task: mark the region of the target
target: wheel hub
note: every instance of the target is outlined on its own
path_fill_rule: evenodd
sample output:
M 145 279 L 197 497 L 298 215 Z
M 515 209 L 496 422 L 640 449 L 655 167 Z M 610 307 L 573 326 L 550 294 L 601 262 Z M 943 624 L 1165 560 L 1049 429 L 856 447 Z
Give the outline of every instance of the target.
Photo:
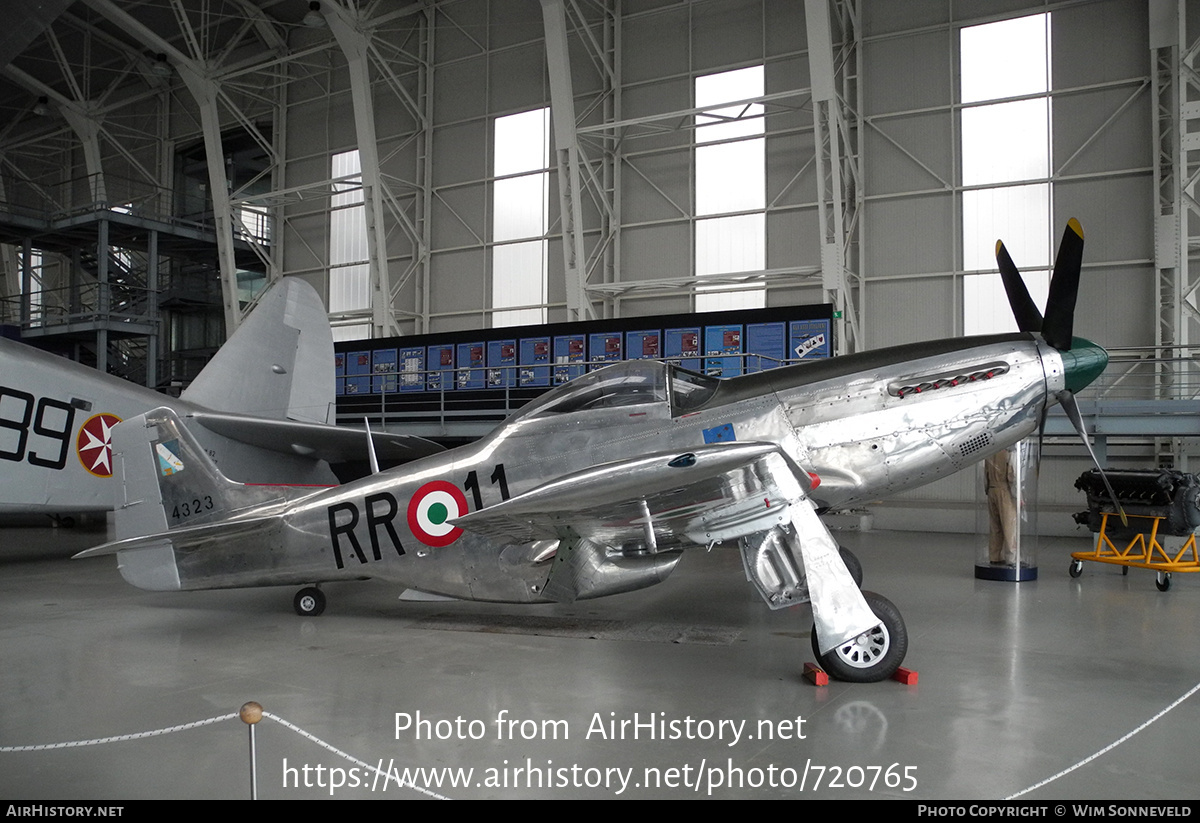
M 882 624 L 868 631 L 861 634 L 837 648 L 838 655 L 847 665 L 857 668 L 868 668 L 885 655 L 889 647 L 889 636 L 886 629 Z

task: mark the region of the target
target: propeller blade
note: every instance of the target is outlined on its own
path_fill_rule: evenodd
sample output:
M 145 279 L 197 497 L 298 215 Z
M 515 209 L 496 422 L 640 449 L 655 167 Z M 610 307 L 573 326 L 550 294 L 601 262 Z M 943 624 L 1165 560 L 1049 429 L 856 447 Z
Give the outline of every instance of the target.
M 1079 286 L 1084 241 L 1082 227 L 1076 219 L 1072 218 L 1064 231 L 1049 288 L 1044 322 L 1042 326 L 1043 337 L 1049 345 L 1061 351 L 1070 351 L 1073 331 L 1073 318 Z
M 1092 460 L 1098 471 L 1116 511 L 1120 516 L 1123 525 L 1128 526 L 1128 519 L 1106 474 L 1100 465 L 1090 444 L 1088 435 L 1073 394 L 1069 391 L 1064 390 L 1057 393 L 1057 399 L 1075 429 L 1079 434 Z
M 1001 276 L 1012 311 L 1021 332 L 1038 332 L 1042 330 L 1043 318 L 1036 305 L 1033 301 L 1019 272 L 1002 242 L 998 240 L 996 244 L 996 256 Z

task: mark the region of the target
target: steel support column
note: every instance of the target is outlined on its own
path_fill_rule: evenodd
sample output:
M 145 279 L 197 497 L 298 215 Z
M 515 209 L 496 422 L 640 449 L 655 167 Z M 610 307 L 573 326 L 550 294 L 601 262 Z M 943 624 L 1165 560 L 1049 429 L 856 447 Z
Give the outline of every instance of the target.
M 576 129 L 576 120 L 563 0 L 541 0 L 551 96 L 551 109 L 558 176 L 568 322 L 595 318 L 587 295 L 581 194 L 580 151 Z
M 1160 399 L 1188 399 L 1189 372 L 1195 371 L 1191 338 L 1200 327 L 1200 313 L 1196 294 L 1200 281 L 1189 271 L 1192 250 L 1200 247 L 1200 205 L 1196 197 L 1196 186 L 1200 173 L 1200 77 L 1197 73 L 1200 42 L 1187 42 L 1186 0 L 1151 0 L 1149 8 L 1152 89 L 1155 103 L 1153 130 L 1156 193 L 1155 212 L 1155 261 L 1159 298 L 1156 344 L 1165 363 L 1157 381 Z M 1181 439 L 1158 440 L 1159 461 L 1186 472 L 1186 450 Z
M 363 29 L 364 19 L 357 13 L 332 2 L 321 3 L 321 10 L 347 61 L 354 113 L 363 191 L 369 271 L 371 284 L 370 293 L 373 337 L 397 336 L 400 332 L 395 323 L 387 258 L 382 185 L 370 77 L 369 52 L 370 32 Z
M 835 62 L 830 0 L 805 0 L 806 23 L 815 135 L 818 222 L 821 239 L 822 284 L 827 298 L 835 307 L 837 354 L 849 353 L 863 348 L 860 330 L 862 296 L 857 239 L 861 211 L 860 158 L 856 143 L 861 130 L 857 127 L 858 60 L 860 34 L 854 0 L 835 0 L 842 41 L 839 47 L 839 59 Z
M 231 335 L 240 323 L 241 315 L 237 284 L 237 271 L 233 242 L 233 216 L 217 107 L 219 87 L 211 75 L 211 68 L 199 55 L 189 56 L 109 0 L 84 0 L 88 5 L 148 46 L 165 55 L 177 71 L 196 102 L 200 112 L 214 216 L 227 336 Z M 194 33 L 188 31 L 184 40 L 194 44 Z

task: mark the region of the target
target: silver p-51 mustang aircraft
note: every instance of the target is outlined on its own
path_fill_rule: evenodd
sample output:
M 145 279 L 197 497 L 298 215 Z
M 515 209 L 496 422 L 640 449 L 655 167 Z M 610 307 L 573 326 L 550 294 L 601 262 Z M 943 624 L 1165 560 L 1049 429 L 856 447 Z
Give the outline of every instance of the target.
M 304 584 L 295 601 L 299 613 L 317 615 L 325 608 L 319 582 L 373 577 L 437 596 L 499 602 L 567 602 L 631 591 L 664 581 L 687 547 L 737 544 L 749 579 L 772 609 L 812 601 L 814 648 L 830 674 L 853 681 L 883 680 L 900 665 L 907 647 L 907 631 L 896 607 L 879 595 L 859 591 L 819 513 L 905 490 L 950 474 L 1038 431 L 1048 406 L 1058 401 L 1078 420 L 1073 393 L 1093 380 L 1108 362 L 1104 349 L 1070 334 L 1084 239 L 1078 223 L 1071 220 L 1059 252 L 1044 322 L 1001 245 L 997 252 L 1021 333 L 924 342 L 720 380 L 656 361 L 628 361 L 588 374 L 537 398 L 480 441 L 345 485 L 321 490 L 242 485 L 224 478 L 170 409 L 160 408 L 117 426 L 112 443 L 123 478 L 116 514 L 117 540 L 79 555 L 116 554 L 122 575 L 135 586 L 157 590 Z

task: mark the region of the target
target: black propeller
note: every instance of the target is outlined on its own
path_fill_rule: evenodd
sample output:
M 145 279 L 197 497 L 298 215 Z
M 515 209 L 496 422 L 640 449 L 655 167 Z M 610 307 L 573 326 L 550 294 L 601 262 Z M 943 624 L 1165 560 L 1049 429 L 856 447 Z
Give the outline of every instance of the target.
M 1072 217 L 1065 229 L 1056 259 L 1050 283 L 1044 317 L 1032 300 L 1019 271 L 1001 241 L 997 241 L 996 254 L 1000 272 L 1014 316 L 1021 331 L 1040 334 L 1048 345 L 1064 354 L 1064 368 L 1069 386 L 1055 393 L 1056 398 L 1079 435 L 1098 470 L 1116 510 L 1120 514 L 1123 524 L 1129 524 L 1126 515 L 1103 469 L 1098 463 L 1071 388 L 1073 371 L 1091 374 L 1081 377 L 1081 384 L 1086 385 L 1098 372 L 1094 363 L 1087 362 L 1092 349 L 1104 354 L 1095 344 L 1084 345 L 1081 350 L 1083 356 L 1068 363 L 1066 353 L 1071 352 L 1073 341 L 1073 318 L 1078 292 L 1082 262 L 1083 230 L 1078 221 Z M 1043 407 L 1039 435 L 1039 452 L 1046 419 L 1047 407 Z

